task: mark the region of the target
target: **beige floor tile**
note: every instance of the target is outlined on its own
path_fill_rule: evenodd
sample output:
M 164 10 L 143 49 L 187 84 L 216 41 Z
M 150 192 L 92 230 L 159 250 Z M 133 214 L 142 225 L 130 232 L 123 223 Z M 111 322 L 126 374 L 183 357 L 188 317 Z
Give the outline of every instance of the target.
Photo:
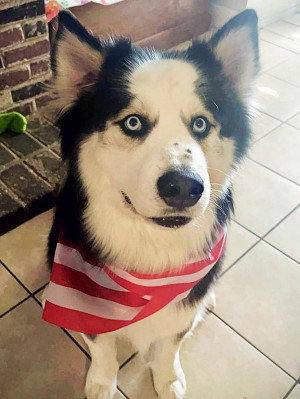
M 253 136 L 253 140 L 255 141 L 259 139 L 281 124 L 280 120 L 275 119 L 270 116 L 260 112 L 252 124 Z
M 260 44 L 260 57 L 261 71 L 264 72 L 286 60 L 295 55 L 295 53 L 277 46 L 271 43 L 261 40 L 259 46 Z
M 300 42 L 300 27 L 294 24 L 292 24 L 286 21 L 279 20 L 268 25 L 264 28 L 266 30 L 291 39 Z
M 300 385 L 298 384 L 289 395 L 287 399 L 299 399 L 300 397 Z
M 233 221 L 232 221 L 229 228 L 227 241 L 226 248 L 226 253 L 225 260 L 223 264 L 223 269 L 224 271 L 229 267 L 244 253 L 256 242 L 260 239 L 259 238 L 245 229 L 241 226 Z
M 48 211 L 32 219 L 6 234 L 0 237 L 0 258 L 6 265 L 22 282 L 27 288 L 33 291 L 39 288 L 49 280 L 49 274 L 48 267 L 46 263 L 46 252 L 47 240 L 52 221 L 52 211 Z
M 256 143 L 255 143 L 250 152 L 250 158 L 266 166 L 287 178 L 299 184 L 300 184 L 300 130 L 286 124 L 283 124 L 264 137 Z
M 215 312 L 231 326 L 295 378 L 300 376 L 300 362 L 299 351 L 295 349 L 300 347 L 300 321 L 299 316 L 300 290 L 300 269 L 299 265 L 266 243 L 260 242 L 231 269 L 221 279 L 217 287 L 216 292 L 219 299 Z
M 278 46 L 286 50 L 288 50 L 299 54 L 300 52 L 300 43 L 298 39 L 289 38 L 285 37 L 273 32 L 264 29 L 260 31 L 260 39 L 269 42 Z
M 235 208 L 235 220 L 258 235 L 261 236 L 267 233 L 270 229 L 290 212 L 299 203 L 300 189 L 297 185 L 248 159 L 244 163 L 244 164 L 235 180 L 234 188 Z
M 11 275 L 0 263 L 0 299 L 1 297 L 0 306 L 0 315 L 4 313 L 23 299 L 29 295 L 23 288 Z
M 117 391 L 114 397 L 114 399 L 127 399 L 125 397 L 121 392 Z
M 284 373 L 213 315 L 209 315 L 203 326 L 199 326 L 192 337 L 184 343 L 181 353 L 181 361 L 186 376 L 188 389 L 185 399 L 240 399 L 244 398 L 263 399 L 282 399 L 292 384 L 292 380 Z M 130 399 L 157 399 L 152 386 L 149 370 L 145 369 L 145 365 L 138 355 L 120 371 L 119 382 L 120 387 Z
M 266 241 L 273 245 L 300 263 L 300 245 L 299 247 L 300 239 L 300 228 L 299 230 L 300 222 L 300 208 L 297 208 L 294 212 L 281 223 L 270 233 L 265 237 L 265 241 Z
M 0 354 L 2 369 L 0 376 L 0 386 L 1 398 L 10 399 L 25 398 L 23 399 L 43 398 L 60 399 L 65 398 L 82 399 L 84 395 L 83 391 L 86 366 L 86 358 L 71 340 L 59 329 L 41 320 L 41 308 L 33 299 L 29 299 L 21 305 L 2 318 L 0 327 L 1 343 Z
M 285 121 L 293 116 L 300 111 L 300 88 L 299 88 L 288 83 L 263 73 L 259 78 L 257 82 L 258 91 L 257 95 L 257 99 L 261 106 L 261 111 L 282 121 Z
M 288 60 L 283 62 L 279 65 L 274 68 L 272 68 L 268 70 L 268 74 L 276 77 L 296 86 L 300 87 L 300 55 L 294 55 L 293 57 L 288 59 Z
M 287 123 L 299 129 L 300 129 L 300 112 L 287 121 Z

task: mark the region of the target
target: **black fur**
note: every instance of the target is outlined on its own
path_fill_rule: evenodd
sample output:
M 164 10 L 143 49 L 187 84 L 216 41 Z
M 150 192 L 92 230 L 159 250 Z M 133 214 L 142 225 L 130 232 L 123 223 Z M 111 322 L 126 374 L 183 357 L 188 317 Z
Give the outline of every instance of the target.
M 214 266 L 210 271 L 199 283 L 195 285 L 189 294 L 187 298 L 182 301 L 184 305 L 192 305 L 199 301 L 200 299 L 204 297 L 208 290 L 217 278 L 220 273 L 221 269 L 222 261 L 222 257 Z

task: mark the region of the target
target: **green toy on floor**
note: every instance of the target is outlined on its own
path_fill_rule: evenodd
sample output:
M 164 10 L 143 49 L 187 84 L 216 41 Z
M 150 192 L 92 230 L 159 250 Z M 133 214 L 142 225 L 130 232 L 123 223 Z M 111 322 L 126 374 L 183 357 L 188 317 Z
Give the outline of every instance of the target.
M 25 132 L 27 125 L 27 121 L 25 117 L 21 114 L 17 112 L 8 112 L 10 113 L 6 113 L 0 114 L 0 134 L 8 130 L 12 131 L 16 133 L 21 133 Z

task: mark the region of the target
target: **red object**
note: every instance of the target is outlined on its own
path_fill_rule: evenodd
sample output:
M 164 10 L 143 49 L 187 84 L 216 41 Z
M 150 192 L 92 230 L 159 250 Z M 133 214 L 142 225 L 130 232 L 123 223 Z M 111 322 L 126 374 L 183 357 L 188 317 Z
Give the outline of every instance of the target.
M 50 0 L 49 2 L 45 4 L 45 6 L 47 22 L 49 22 L 54 18 L 56 17 L 59 12 L 62 8 L 62 6 L 55 0 Z
M 43 319 L 48 322 L 67 329 L 87 334 L 99 334 L 114 331 L 145 318 L 160 310 L 169 304 L 177 302 L 187 297 L 192 288 L 208 274 L 223 253 L 226 241 L 226 230 L 220 232 L 220 237 L 217 243 L 211 251 L 208 257 L 197 262 L 188 264 L 177 270 L 154 274 L 142 274 L 126 271 L 122 269 L 95 263 L 80 247 L 68 242 L 61 237 L 58 242 L 43 315 Z

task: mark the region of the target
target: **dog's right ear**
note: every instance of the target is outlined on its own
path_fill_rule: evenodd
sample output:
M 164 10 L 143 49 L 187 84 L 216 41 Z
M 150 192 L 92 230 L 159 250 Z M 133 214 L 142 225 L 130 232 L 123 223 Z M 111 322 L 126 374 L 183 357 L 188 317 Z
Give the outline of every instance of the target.
M 50 87 L 54 100 L 50 106 L 49 112 L 58 116 L 62 114 L 71 107 L 81 93 L 86 90 L 97 81 L 103 61 L 102 45 L 99 39 L 90 34 L 70 12 L 65 11 L 61 11 L 58 17 L 59 25 L 56 40 L 53 58 L 53 79 Z

